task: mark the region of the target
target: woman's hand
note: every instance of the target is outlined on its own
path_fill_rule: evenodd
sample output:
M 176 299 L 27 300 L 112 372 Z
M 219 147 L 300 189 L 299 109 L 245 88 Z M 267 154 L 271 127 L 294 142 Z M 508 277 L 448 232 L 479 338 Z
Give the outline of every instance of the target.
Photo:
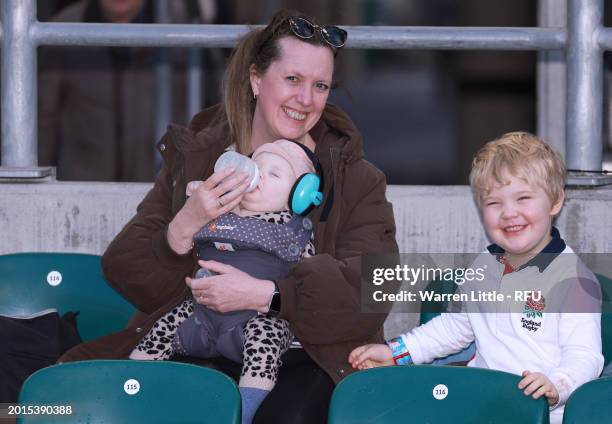
M 192 184 L 191 187 L 196 187 L 179 213 L 183 211 L 193 217 L 194 221 L 197 221 L 197 229 L 219 216 L 232 210 L 241 201 L 245 191 L 248 187 L 247 174 L 243 172 L 235 173 L 234 169 L 224 169 L 218 173 L 214 173 L 206 180 L 200 184 Z
M 386 344 L 367 344 L 354 349 L 349 355 L 348 360 L 352 367 L 360 370 L 377 367 L 394 365 L 393 355 L 391 350 Z
M 229 312 L 241 310 L 253 310 L 264 313 L 268 311 L 268 305 L 275 288 L 273 281 L 257 279 L 230 265 L 214 261 L 206 261 L 200 260 L 198 265 L 218 274 L 218 275 L 196 279 L 186 277 L 186 284 L 190 287 L 195 300 L 200 304 L 204 305 L 213 310 L 220 312 Z
M 555 386 L 544 374 L 536 372 L 533 373 L 527 370 L 522 373 L 523 379 L 519 382 L 518 387 L 519 389 L 524 390 L 524 394 L 527 396 L 531 395 L 534 399 L 538 399 L 543 395 L 545 396 L 550 406 L 555 405 L 559 400 L 559 395 Z
M 248 176 L 245 172 L 236 173 L 232 167 L 213 174 L 201 184 L 192 184 L 191 187 L 195 189 L 184 205 L 170 223 L 168 227 L 167 239 L 171 248 L 178 254 L 185 254 L 191 249 L 192 237 L 202 226 L 221 215 L 230 211 L 239 204 L 248 186 Z

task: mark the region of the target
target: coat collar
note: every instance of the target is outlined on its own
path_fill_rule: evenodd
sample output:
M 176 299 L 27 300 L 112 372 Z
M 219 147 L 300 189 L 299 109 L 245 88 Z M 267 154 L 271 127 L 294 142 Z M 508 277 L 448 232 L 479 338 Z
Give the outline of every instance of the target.
M 328 103 L 320 119 L 310 132 L 313 139 L 317 145 L 315 151 L 317 155 L 330 149 L 338 151 L 344 161 L 351 162 L 364 157 L 362 137 L 349 117 L 336 105 Z M 228 125 L 222 117 L 222 110 L 221 105 L 215 105 L 197 114 L 188 125 L 195 138 L 195 143 L 186 143 L 184 148 L 192 152 L 199 150 L 207 150 L 212 147 L 222 150 L 230 145 Z
M 560 234 L 557 228 L 553 226 L 551 229 L 551 240 L 543 249 L 540 253 L 519 268 L 520 270 L 530 266 L 537 266 L 540 273 L 543 272 L 557 256 L 565 250 L 566 246 L 565 242 L 560 236 Z M 501 262 L 501 258 L 505 252 L 505 250 L 496 244 L 492 244 L 487 247 L 487 250 L 497 258 L 497 260 Z

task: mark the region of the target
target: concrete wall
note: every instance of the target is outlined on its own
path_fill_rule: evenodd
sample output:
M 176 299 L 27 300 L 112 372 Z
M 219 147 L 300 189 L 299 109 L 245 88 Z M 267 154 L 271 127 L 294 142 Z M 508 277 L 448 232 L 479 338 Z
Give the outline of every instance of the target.
M 43 183 L 0 183 L 0 254 L 23 252 L 73 252 L 101 254 L 112 239 L 135 212 L 136 206 L 150 188 L 150 184 L 112 183 L 47 182 Z M 393 204 L 397 227 L 397 238 L 401 252 L 480 252 L 487 243 L 469 188 L 465 186 L 389 186 L 388 197 Z M 566 203 L 557 223 L 566 241 L 579 252 L 612 253 L 612 187 L 599 189 L 568 190 Z M 387 336 L 393 336 L 414 326 L 418 321 L 418 314 L 391 313 L 386 324 Z
M 101 254 L 114 236 L 135 212 L 136 207 L 151 185 L 134 183 L 48 182 L 39 184 L 17 183 L 0 183 L 0 254 L 34 251 L 57 252 L 75 252 Z M 388 186 L 388 197 L 393 204 L 397 226 L 397 237 L 401 252 L 479 252 L 487 243 L 468 186 Z M 580 252 L 612 252 L 612 187 L 597 189 L 568 190 L 566 203 L 557 223 L 568 243 Z

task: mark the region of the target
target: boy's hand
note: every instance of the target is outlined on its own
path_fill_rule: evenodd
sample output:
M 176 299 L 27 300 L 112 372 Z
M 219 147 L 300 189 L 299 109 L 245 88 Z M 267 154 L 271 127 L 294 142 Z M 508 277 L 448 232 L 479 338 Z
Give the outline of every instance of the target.
M 395 365 L 391 349 L 386 344 L 369 344 L 358 347 L 349 354 L 348 360 L 353 368 L 361 370 L 371 368 L 391 365 Z
M 519 389 L 524 390 L 524 394 L 527 396 L 531 395 L 535 399 L 539 399 L 543 394 L 546 398 L 550 406 L 552 406 L 559 402 L 559 395 L 557 390 L 553 383 L 542 373 L 533 373 L 527 370 L 522 373 L 523 379 L 519 382 L 518 387 Z

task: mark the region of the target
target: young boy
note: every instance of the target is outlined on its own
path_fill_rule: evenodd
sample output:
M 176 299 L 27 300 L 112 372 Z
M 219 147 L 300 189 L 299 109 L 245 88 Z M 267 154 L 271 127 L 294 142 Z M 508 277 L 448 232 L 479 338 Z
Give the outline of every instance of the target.
M 524 303 L 464 302 L 460 313 L 444 313 L 429 322 L 383 344 L 372 344 L 355 348 L 348 357 L 353 368 L 363 369 L 377 366 L 427 363 L 434 359 L 459 351 L 475 341 L 476 353 L 468 366 L 494 369 L 522 375 L 517 388 L 536 399 L 545 396 L 551 409 L 551 423 L 561 423 L 564 405 L 569 396 L 578 386 L 597 377 L 602 369 L 600 322 L 600 293 L 596 278 L 565 243 L 551 221 L 560 212 L 564 199 L 565 167 L 559 154 L 537 137 L 521 131 L 506 134 L 484 146 L 473 160 L 470 182 L 488 237 L 495 243 L 471 265 L 486 269 L 485 281 L 473 283 L 474 289 L 495 290 L 505 295 L 524 289 L 536 290 Z M 466 284 L 458 289 L 463 292 L 470 287 Z

